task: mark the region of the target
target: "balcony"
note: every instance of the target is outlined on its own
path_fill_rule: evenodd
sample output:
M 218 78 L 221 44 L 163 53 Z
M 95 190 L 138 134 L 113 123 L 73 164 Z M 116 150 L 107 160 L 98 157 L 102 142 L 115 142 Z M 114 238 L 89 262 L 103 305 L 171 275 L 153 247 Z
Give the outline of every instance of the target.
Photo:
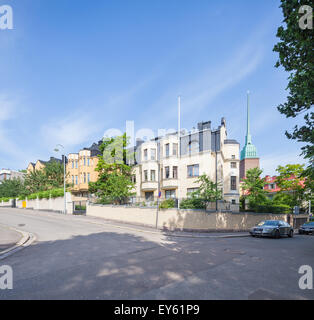
M 141 190 L 142 189 L 144 191 L 153 191 L 158 189 L 158 182 L 154 181 L 148 181 L 146 182 L 142 182 Z
M 161 184 L 161 188 L 164 189 L 173 189 L 178 187 L 178 179 L 164 179 Z

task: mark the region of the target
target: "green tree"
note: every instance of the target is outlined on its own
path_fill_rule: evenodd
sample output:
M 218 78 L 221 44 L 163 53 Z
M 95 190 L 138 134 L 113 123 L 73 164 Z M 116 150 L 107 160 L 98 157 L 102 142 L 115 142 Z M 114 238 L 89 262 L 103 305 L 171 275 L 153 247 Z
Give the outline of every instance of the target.
M 279 27 L 277 32 L 277 36 L 280 40 L 275 46 L 273 50 L 279 53 L 279 59 L 276 65 L 277 68 L 281 66 L 288 72 L 290 72 L 289 81 L 287 89 L 289 93 L 286 102 L 278 106 L 278 110 L 288 118 L 295 118 L 300 115 L 304 115 L 305 124 L 300 127 L 296 125 L 293 132 L 286 132 L 286 136 L 290 139 L 294 139 L 305 144 L 302 148 L 302 153 L 306 159 L 308 159 L 310 164 L 307 170 L 307 174 L 314 180 L 314 113 L 309 110 L 313 108 L 314 100 L 314 46 L 313 29 L 302 29 L 299 24 L 301 18 L 304 13 L 299 13 L 299 10 L 302 5 L 314 6 L 312 0 L 281 0 L 281 6 L 284 18 L 284 25 Z
M 52 161 L 47 163 L 43 170 L 44 173 L 46 177 L 45 187 L 46 189 L 55 188 L 59 188 L 63 186 L 64 182 L 64 167 L 63 163 L 56 161 Z
M 280 174 L 276 179 L 277 186 L 281 189 L 280 193 L 289 194 L 286 196 L 287 202 L 290 197 L 289 205 L 294 206 L 301 206 L 303 201 L 306 197 L 306 190 L 304 186 L 304 179 L 303 175 L 304 171 L 304 165 L 296 164 L 289 164 L 285 166 L 280 166 L 275 170 Z
M 197 191 L 192 194 L 192 198 L 196 198 L 200 199 L 204 203 L 204 207 L 206 208 L 208 203 L 217 201 L 222 199 L 222 191 L 220 185 L 215 183 L 211 181 L 210 177 L 205 174 L 202 174 L 195 183 L 199 183 L 200 185 Z
M 11 198 L 9 197 L 15 198 L 22 194 L 23 193 L 25 193 L 24 184 L 22 180 L 18 179 L 13 179 L 11 180 L 5 180 L 0 183 L 0 198 Z
M 125 134 L 124 135 L 112 138 L 108 138 L 104 139 L 100 149 L 102 153 L 99 157 L 98 164 L 96 170 L 99 174 L 98 181 L 89 183 L 89 191 L 97 195 L 102 203 L 117 203 L 121 204 L 126 202 L 128 198 L 132 195 L 132 189 L 134 188 L 134 184 L 131 179 L 132 175 L 132 167 L 126 164 L 128 140 Z
M 264 189 L 265 183 L 266 185 L 265 178 L 261 178 L 261 176 L 263 172 L 264 171 L 258 168 L 252 168 L 254 169 L 249 169 L 246 173 L 246 177 L 243 181 L 242 188 L 245 192 L 246 193 L 245 198 L 245 200 L 248 200 L 249 206 L 250 209 L 254 209 L 259 205 L 263 204 L 267 201 L 266 192 Z
M 25 178 L 24 185 L 27 192 L 27 194 L 31 194 L 47 190 L 47 177 L 44 171 L 42 170 L 34 170 L 26 175 Z

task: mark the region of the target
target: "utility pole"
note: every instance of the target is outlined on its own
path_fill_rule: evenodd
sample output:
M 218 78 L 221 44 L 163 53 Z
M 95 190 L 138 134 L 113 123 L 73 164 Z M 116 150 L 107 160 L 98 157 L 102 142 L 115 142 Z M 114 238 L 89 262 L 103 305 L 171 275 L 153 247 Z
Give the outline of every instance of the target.
M 217 135 L 218 131 L 216 129 L 215 134 L 215 162 L 216 162 L 215 166 L 216 182 L 216 212 L 218 212 L 218 161 L 217 144 Z
M 179 96 L 178 99 L 178 156 L 178 167 L 177 171 L 178 187 L 178 209 L 180 209 L 180 173 L 180 169 L 181 143 L 180 139 L 181 137 L 181 96 Z
M 157 203 L 156 220 L 156 229 L 158 229 L 158 220 L 159 216 L 160 198 L 160 183 L 161 179 L 160 174 L 160 146 L 159 137 L 157 137 L 157 154 L 158 172 L 158 194 Z
M 65 154 L 61 156 L 63 157 L 64 174 L 64 214 L 67 214 L 66 203 L 66 158 Z M 55 152 L 59 152 L 61 150 L 57 147 L 61 147 L 64 151 L 64 146 L 60 144 L 58 144 L 54 150 Z

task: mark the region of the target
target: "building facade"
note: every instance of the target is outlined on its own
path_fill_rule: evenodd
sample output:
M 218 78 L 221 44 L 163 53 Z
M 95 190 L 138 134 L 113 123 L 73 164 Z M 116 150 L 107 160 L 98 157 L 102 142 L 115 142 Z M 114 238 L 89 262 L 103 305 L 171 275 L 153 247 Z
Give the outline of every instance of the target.
M 61 159 L 56 158 L 51 156 L 49 161 L 37 160 L 36 163 L 29 163 L 29 164 L 26 170 L 27 170 L 27 173 L 30 173 L 36 171 L 40 171 L 44 169 L 47 164 L 47 163 L 56 162 L 63 163 L 63 158 Z
M 24 180 L 25 173 L 20 172 L 7 169 L 4 169 L 0 170 L 0 184 L 3 181 L 8 180 L 19 179 Z
M 217 130 L 212 130 L 211 126 L 211 122 L 203 122 L 198 124 L 198 128 L 188 133 L 181 133 L 180 139 L 178 133 L 169 134 L 150 141 L 138 143 L 136 150 L 136 164 L 133 169 L 136 197 L 147 201 L 156 199 L 159 195 L 162 199 L 177 198 L 187 198 L 189 194 L 195 191 L 199 188 L 198 178 L 203 174 L 207 174 L 213 182 L 217 181 L 223 193 L 223 199 L 234 204 L 239 204 L 239 179 L 240 147 L 238 142 L 227 138 L 226 120 L 223 117 L 221 124 Z
M 250 130 L 250 113 L 249 100 L 249 96 L 248 94 L 247 107 L 247 132 L 245 141 L 245 145 L 241 152 L 240 171 L 240 179 L 243 180 L 246 176 L 246 172 L 251 169 L 260 167 L 260 160 L 257 154 L 257 150 L 255 146 L 252 142 L 252 138 Z
M 66 172 L 67 172 L 67 183 L 71 185 L 71 191 L 73 195 L 80 197 L 88 197 L 88 190 L 89 182 L 96 182 L 98 178 L 98 172 L 94 170 L 97 168 L 98 160 L 98 156 L 100 153 L 99 146 L 100 148 L 101 140 L 98 144 L 94 143 L 90 148 L 85 148 L 79 151 L 79 153 L 73 153 L 68 155 L 68 160 Z

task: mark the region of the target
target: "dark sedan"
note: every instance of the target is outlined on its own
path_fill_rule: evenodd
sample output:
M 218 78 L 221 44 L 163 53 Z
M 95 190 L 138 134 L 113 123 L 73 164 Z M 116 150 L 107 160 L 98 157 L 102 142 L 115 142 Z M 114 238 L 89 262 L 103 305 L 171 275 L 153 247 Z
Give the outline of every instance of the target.
M 302 225 L 299 230 L 299 234 L 313 234 L 314 232 L 314 221 L 310 222 L 308 222 Z
M 258 236 L 265 237 L 269 237 L 280 238 L 281 236 L 285 236 L 285 235 L 291 238 L 292 238 L 294 234 L 294 230 L 293 229 L 288 223 L 284 221 L 272 220 L 266 220 L 268 221 L 263 221 L 256 226 L 251 229 L 250 233 L 253 237 Z

